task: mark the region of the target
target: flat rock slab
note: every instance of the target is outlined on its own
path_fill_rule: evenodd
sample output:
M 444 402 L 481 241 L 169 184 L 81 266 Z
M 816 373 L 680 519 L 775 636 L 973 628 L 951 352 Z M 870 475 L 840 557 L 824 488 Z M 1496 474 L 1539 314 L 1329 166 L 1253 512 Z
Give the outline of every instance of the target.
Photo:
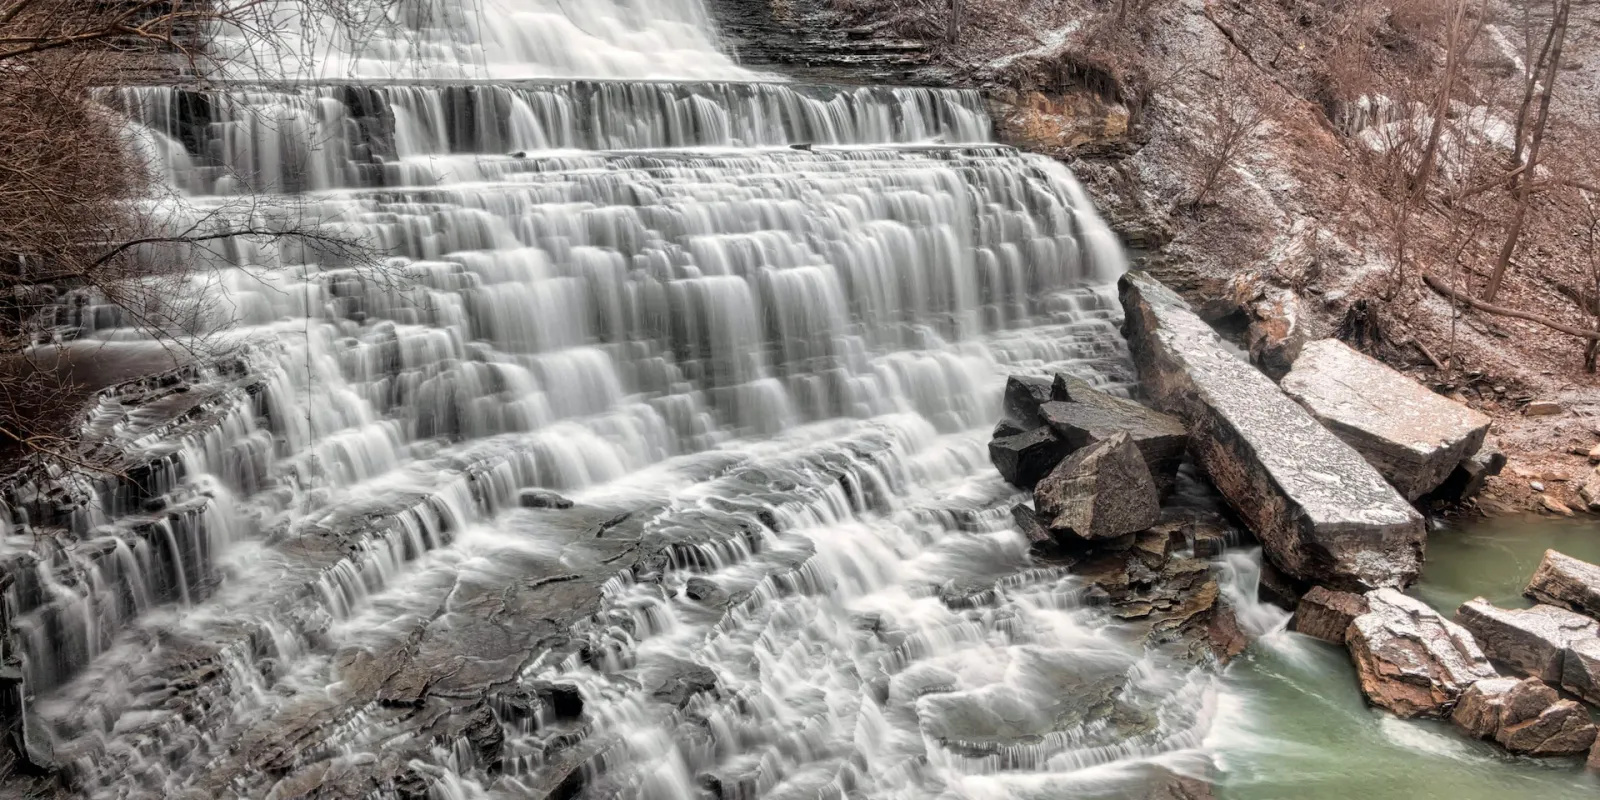
M 1354 593 L 1334 591 L 1318 585 L 1305 593 L 1296 609 L 1293 621 L 1294 631 L 1340 645 L 1345 644 L 1349 625 L 1355 618 L 1369 611 L 1365 597 Z
M 1151 277 L 1135 271 L 1121 278 L 1121 295 L 1126 314 L 1125 331 L 1142 383 L 1158 408 L 1184 420 L 1190 432 L 1190 450 L 1214 484 L 1262 542 L 1272 561 L 1291 578 L 1340 590 L 1359 591 L 1408 585 L 1416 579 L 1425 541 L 1423 519 L 1360 454 L 1329 431 L 1260 372 L 1242 367 L 1214 332 L 1180 297 Z
M 1585 614 L 1592 618 L 1600 619 L 1600 566 L 1571 557 L 1553 550 L 1548 549 L 1525 591 L 1527 596 L 1540 602 L 1558 606 Z
M 1333 338 L 1308 343 L 1280 384 L 1284 391 L 1312 413 L 1315 417 L 1372 463 L 1407 499 L 1414 500 L 1442 485 L 1459 463 L 1479 450 L 1491 425 L 1488 416 L 1439 395 L 1397 371 Z
M 1498 676 L 1469 633 L 1443 617 L 1424 603 L 1390 588 L 1367 593 L 1368 612 L 1353 619 L 1348 632 L 1347 643 L 1356 668 L 1362 691 L 1371 702 L 1402 717 L 1441 717 L 1450 711 L 1461 693 L 1476 682 Z
M 1575 642 L 1596 637 L 1600 624 L 1585 616 L 1554 606 L 1542 605 L 1529 609 L 1500 609 L 1481 597 L 1463 604 L 1457 611 L 1454 621 L 1473 635 L 1480 648 L 1490 659 L 1525 675 L 1554 683 L 1562 680 L 1564 658 L 1568 647 Z

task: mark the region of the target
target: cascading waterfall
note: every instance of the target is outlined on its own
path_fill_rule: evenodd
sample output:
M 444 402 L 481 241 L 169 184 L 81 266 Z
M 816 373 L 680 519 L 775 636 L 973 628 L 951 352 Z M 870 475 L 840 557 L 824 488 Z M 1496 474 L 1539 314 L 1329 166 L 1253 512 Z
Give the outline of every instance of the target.
M 321 237 L 243 236 L 142 253 L 192 270 L 176 295 L 194 300 L 179 334 L 237 346 L 242 364 L 199 371 L 205 422 L 129 427 L 122 439 L 150 468 L 139 482 L 84 487 L 90 511 L 66 523 L 87 546 L 38 560 L 37 581 L 14 589 L 41 738 L 76 785 L 94 797 L 521 797 L 588 792 L 659 798 L 786 796 L 1112 796 L 1151 767 L 1193 767 L 1213 708 L 1211 677 L 1125 642 L 1064 570 L 1034 566 L 1006 511 L 1018 495 L 989 470 L 984 446 L 1006 372 L 1068 371 L 1113 388 L 1130 378 L 1109 283 L 1126 267 L 1119 246 L 1064 166 L 993 145 L 977 95 L 945 90 L 803 86 L 759 81 L 723 56 L 698 0 L 418 2 L 366 40 L 285 1 L 278 10 L 299 60 L 277 65 L 321 84 L 246 83 L 106 90 L 103 102 L 128 117 L 129 139 L 173 190 L 148 202 L 179 231 L 315 229 Z M 118 309 L 89 294 L 62 321 L 83 339 L 158 346 Z M 218 48 L 243 66 L 283 57 L 223 31 Z M 520 508 L 532 486 L 568 493 L 574 509 Z M 1117 722 L 1085 714 L 1077 699 L 1115 697 Z M 976 585 L 984 602 L 949 602 L 947 588 Z

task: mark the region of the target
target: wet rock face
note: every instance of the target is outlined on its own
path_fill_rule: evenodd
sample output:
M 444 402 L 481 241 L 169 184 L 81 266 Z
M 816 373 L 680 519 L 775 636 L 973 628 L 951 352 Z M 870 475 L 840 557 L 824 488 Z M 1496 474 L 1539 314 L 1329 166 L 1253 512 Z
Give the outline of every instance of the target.
M 1317 585 L 1308 591 L 1301 599 L 1294 616 L 1293 627 L 1297 632 L 1340 645 L 1345 644 L 1347 631 L 1352 621 L 1369 610 L 1365 598 L 1353 593 L 1333 591 Z
M 1408 499 L 1413 501 L 1441 485 L 1460 462 L 1476 453 L 1483 443 L 1491 421 L 1485 415 L 1443 397 L 1381 363 L 1332 338 L 1308 343 L 1281 384 L 1283 390 L 1339 437 L 1353 447 Z
M 1045 423 L 1074 450 L 1102 442 L 1117 433 L 1126 433 L 1138 448 L 1158 486 L 1165 491 L 1170 490 L 1188 445 L 1188 434 L 1180 420 L 1137 403 L 1097 390 L 1081 380 L 1058 375 L 1055 386 L 1057 401 L 1041 404 L 1039 414 Z
M 1021 434 L 993 439 L 989 444 L 990 460 L 1007 482 L 1020 488 L 1031 488 L 1067 456 L 1071 448 L 1047 427 L 1040 427 Z
M 554 509 L 561 510 L 573 508 L 573 502 L 555 491 L 543 489 L 524 489 L 518 496 L 519 505 L 524 508 L 535 509 Z
M 1382 589 L 1366 594 L 1369 611 L 1353 619 L 1346 638 L 1362 689 L 1369 701 L 1402 717 L 1441 717 L 1450 712 L 1458 697 L 1473 683 L 1498 676 L 1469 633 L 1446 619 L 1420 601 L 1392 589 Z
M 1547 604 L 1524 610 L 1499 609 L 1480 597 L 1463 604 L 1456 613 L 1455 621 L 1472 634 L 1486 656 L 1523 674 L 1551 682 L 1561 682 L 1565 655 L 1568 646 L 1580 640 L 1596 638 L 1600 623 L 1581 615 Z
M 1244 367 L 1181 298 L 1154 279 L 1136 271 L 1123 276 L 1120 286 L 1126 316 L 1125 331 L 1141 381 L 1157 407 L 1182 419 L 1190 430 L 1190 451 L 1228 501 L 1260 539 L 1273 563 L 1294 579 L 1350 592 L 1404 586 L 1416 580 L 1426 535 L 1421 517 L 1358 452 L 1329 432 L 1261 373 Z
M 1476 682 L 1464 692 L 1451 717 L 1453 722 L 1475 737 L 1494 740 L 1513 753 L 1539 757 L 1569 756 L 1586 753 L 1594 743 L 1596 730 L 1582 706 L 1570 700 L 1561 700 L 1555 690 L 1537 679 L 1494 678 Z
M 1527 596 L 1541 602 L 1579 612 L 1595 618 L 1600 618 L 1600 566 L 1579 560 L 1548 549 L 1525 591 Z
M 1160 512 L 1157 490 L 1141 455 L 1127 434 L 1119 433 L 1100 443 L 1075 452 L 1054 469 L 1035 489 L 1035 504 L 1041 517 L 1050 520 L 1049 526 L 1052 531 L 1069 531 L 1077 537 L 1091 541 L 1112 539 L 1147 529 L 1156 523 Z
M 1053 381 L 1050 377 L 1032 376 L 1014 376 L 1009 377 L 1005 389 L 1003 402 L 1006 421 L 1014 423 L 1024 430 L 1035 428 L 1043 424 L 1039 413 L 1040 405 L 1052 401 Z

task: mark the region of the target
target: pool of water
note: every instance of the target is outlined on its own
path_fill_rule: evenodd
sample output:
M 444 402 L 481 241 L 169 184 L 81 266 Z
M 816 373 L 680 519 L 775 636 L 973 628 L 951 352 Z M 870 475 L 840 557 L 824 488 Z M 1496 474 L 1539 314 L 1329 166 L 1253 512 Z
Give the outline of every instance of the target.
M 1584 771 L 1578 759 L 1539 760 L 1513 757 L 1489 743 L 1470 740 L 1445 721 L 1404 721 L 1365 705 L 1346 650 L 1281 629 L 1265 635 L 1223 674 L 1219 718 L 1207 743 L 1219 762 L 1217 796 L 1226 800 L 1310 800 L 1356 798 L 1371 800 L 1475 800 L 1595 798 L 1600 795 L 1600 777 Z M 1600 560 L 1600 524 L 1538 521 L 1498 521 L 1436 531 L 1430 539 L 1427 567 L 1414 593 L 1449 615 L 1464 600 L 1481 595 L 1500 605 L 1527 605 L 1520 593 L 1547 548 L 1588 560 Z

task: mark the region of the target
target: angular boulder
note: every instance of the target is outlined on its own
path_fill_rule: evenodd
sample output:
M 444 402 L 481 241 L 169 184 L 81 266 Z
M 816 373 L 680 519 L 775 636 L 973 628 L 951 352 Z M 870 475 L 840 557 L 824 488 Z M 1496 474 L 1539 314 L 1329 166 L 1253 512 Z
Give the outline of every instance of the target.
M 1368 612 L 1355 618 L 1348 629 L 1347 642 L 1362 690 L 1369 701 L 1404 718 L 1421 717 L 1441 717 L 1450 712 L 1463 690 L 1478 681 L 1498 676 L 1467 631 L 1449 621 L 1422 602 L 1389 588 L 1367 593 Z
M 1075 449 L 1098 443 L 1117 433 L 1127 433 L 1143 457 L 1158 486 L 1165 490 L 1172 486 L 1188 444 L 1187 432 L 1181 420 L 1129 400 L 1119 398 L 1092 388 L 1086 382 L 1061 376 L 1056 383 L 1058 397 L 1064 387 L 1070 400 L 1049 402 L 1039 406 L 1039 415 L 1053 431 Z
M 1024 503 L 1020 503 L 1012 507 L 1011 513 L 1018 529 L 1028 541 L 1031 547 L 1047 547 L 1053 544 L 1053 539 L 1049 530 L 1039 518 L 1033 508 Z
M 1052 531 L 1068 531 L 1080 538 L 1092 541 L 1112 539 L 1150 528 L 1158 521 L 1160 511 L 1157 490 L 1141 455 L 1127 434 L 1120 432 L 1097 444 L 1075 452 L 1060 463 L 1035 489 L 1035 505 L 1041 518 L 1049 520 Z
M 1561 684 L 1564 689 L 1591 704 L 1600 706 L 1600 638 L 1579 640 L 1571 644 L 1564 655 Z
M 1031 488 L 1046 475 L 1070 453 L 1070 447 L 1047 427 L 1042 426 L 1024 433 L 992 439 L 989 444 L 990 460 L 1007 482 L 1020 488 Z
M 1482 492 L 1489 478 L 1500 474 L 1507 463 L 1507 458 L 1490 437 L 1485 442 L 1478 452 L 1461 461 L 1443 483 L 1428 495 L 1431 500 L 1452 503 L 1460 502 L 1473 498 Z
M 1493 678 L 1476 682 L 1463 693 L 1452 714 L 1452 721 L 1475 737 L 1494 740 L 1513 753 L 1538 757 L 1572 756 L 1586 753 L 1594 743 L 1597 731 L 1582 706 L 1573 701 L 1561 699 L 1556 691 L 1538 679 Z
M 1032 429 L 1042 424 L 1038 412 L 1041 404 L 1051 401 L 1054 381 L 1051 377 L 1014 375 L 1009 377 L 1004 392 L 1003 403 L 1005 418 L 1025 429 Z
M 1302 596 L 1293 618 L 1293 630 L 1338 645 L 1345 644 L 1349 625 L 1355 618 L 1369 611 L 1365 597 L 1353 593 L 1334 591 L 1317 585 Z
M 1190 432 L 1190 450 L 1221 493 L 1262 542 L 1269 557 L 1284 573 L 1299 581 L 1352 591 L 1404 586 L 1416 580 L 1425 541 L 1423 519 L 1363 457 L 1319 423 L 1260 372 L 1245 367 L 1182 299 L 1151 277 L 1135 271 L 1120 279 L 1126 334 L 1141 381 L 1157 407 L 1182 419 Z
M 1600 566 L 1571 557 L 1553 550 L 1547 550 L 1525 591 L 1527 596 L 1539 602 L 1558 606 L 1600 619 Z
M 1331 430 L 1360 453 L 1409 500 L 1415 500 L 1441 485 L 1461 461 L 1479 451 L 1491 423 L 1487 416 L 1439 395 L 1393 369 L 1333 338 L 1308 343 L 1281 384 L 1282 389 Z
M 1454 621 L 1472 634 L 1479 647 L 1488 658 L 1519 673 L 1553 683 L 1562 681 L 1564 656 L 1569 645 L 1577 641 L 1596 637 L 1600 624 L 1585 616 L 1550 605 L 1542 605 L 1529 609 L 1514 610 L 1497 608 L 1480 596 L 1459 606 Z

